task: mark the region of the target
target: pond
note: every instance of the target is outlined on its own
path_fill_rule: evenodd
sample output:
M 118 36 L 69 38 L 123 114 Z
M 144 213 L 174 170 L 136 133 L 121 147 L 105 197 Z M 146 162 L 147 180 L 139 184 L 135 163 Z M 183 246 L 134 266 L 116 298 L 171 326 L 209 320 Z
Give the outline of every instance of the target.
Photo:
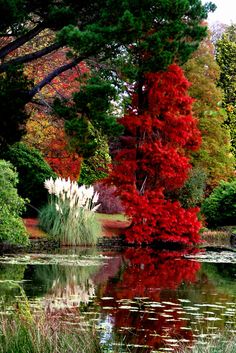
M 158 252 L 147 248 L 127 248 L 121 251 L 104 251 L 92 248 L 82 249 L 62 249 L 60 253 L 46 254 L 31 254 L 5 255 L 0 257 L 0 294 L 4 312 L 15 310 L 17 302 L 27 297 L 32 310 L 36 311 L 42 307 L 53 315 L 59 315 L 69 325 L 75 324 L 82 319 L 85 325 L 95 325 L 99 328 L 101 342 L 106 342 L 112 346 L 119 345 L 129 347 L 130 351 L 151 352 L 159 351 L 168 352 L 174 352 L 179 345 L 184 344 L 191 346 L 196 339 L 203 342 L 207 339 L 215 336 L 226 329 L 229 332 L 236 333 L 236 253 L 232 251 L 225 251 L 221 253 L 191 253 L 163 250 Z

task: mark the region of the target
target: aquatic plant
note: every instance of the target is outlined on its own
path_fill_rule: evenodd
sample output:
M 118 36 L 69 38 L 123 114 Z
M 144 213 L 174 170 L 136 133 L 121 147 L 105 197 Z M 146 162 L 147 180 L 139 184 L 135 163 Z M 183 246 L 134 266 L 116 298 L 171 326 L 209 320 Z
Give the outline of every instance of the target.
M 77 183 L 67 179 L 58 178 L 54 180 L 51 178 L 46 180 L 44 184 L 49 193 L 49 203 L 41 209 L 39 218 L 41 228 L 49 234 L 57 239 L 62 243 L 68 245 L 87 245 L 96 244 L 97 240 L 101 233 L 101 226 L 95 217 L 95 212 L 98 208 L 99 204 L 97 205 L 99 194 L 95 192 L 93 186 L 88 187 L 82 186 L 79 187 Z

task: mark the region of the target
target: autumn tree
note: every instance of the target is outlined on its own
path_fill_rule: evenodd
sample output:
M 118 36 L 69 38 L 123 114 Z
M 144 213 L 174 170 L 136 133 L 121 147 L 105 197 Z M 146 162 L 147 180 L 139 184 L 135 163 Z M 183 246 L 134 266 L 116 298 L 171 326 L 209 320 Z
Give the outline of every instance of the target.
M 226 123 L 229 128 L 231 136 L 232 145 L 232 149 L 235 156 L 236 150 L 236 132 L 235 128 L 236 118 L 236 78 L 235 74 L 236 70 L 236 25 L 230 25 L 224 33 L 221 38 L 216 45 L 216 59 L 219 65 L 220 69 L 220 75 L 218 83 L 221 88 L 223 89 L 224 95 L 223 105 L 226 110 L 227 114 L 227 118 Z
M 204 16 L 204 12 L 200 2 L 167 2 L 162 1 L 162 26 L 158 20 L 131 46 L 126 49 L 128 54 L 124 63 L 119 67 L 123 74 L 130 78 L 129 92 L 132 100 L 124 116 L 120 121 L 124 128 L 124 133 L 114 153 L 114 165 L 109 178 L 117 187 L 127 213 L 132 221 L 131 225 L 126 232 L 126 237 L 129 242 L 148 243 L 158 240 L 186 244 L 192 244 L 199 241 L 199 235 L 200 223 L 197 218 L 197 209 L 184 209 L 178 201 L 172 199 L 171 194 L 176 190 L 182 187 L 187 178 L 191 168 L 188 156 L 188 151 L 196 149 L 200 143 L 200 137 L 196 121 L 191 114 L 192 99 L 188 96 L 187 91 L 189 85 L 180 68 L 172 62 L 183 64 L 198 46 L 199 42 L 206 34 L 206 27 L 201 25 Z
M 56 137 L 49 142 L 47 154 L 44 156 L 47 162 L 55 173 L 59 176 L 63 178 L 69 178 L 73 181 L 77 181 L 79 178 L 81 167 L 82 158 L 75 152 L 68 149 L 67 143 L 67 139 L 63 130 L 59 131 Z
M 88 69 L 83 61 L 75 67 L 63 73 L 59 76 L 53 79 L 51 83 L 42 89 L 40 93 L 36 95 L 34 101 L 26 105 L 26 110 L 29 116 L 26 126 L 26 134 L 23 139 L 27 144 L 40 150 L 51 167 L 56 174 L 62 177 L 69 177 L 73 180 L 77 180 L 80 174 L 81 158 L 75 151 L 70 149 L 68 145 L 68 139 L 64 131 L 64 118 L 59 118 L 54 114 L 53 107 L 53 103 L 56 98 L 67 99 L 69 103 L 74 93 L 79 90 L 81 82 L 84 82 Z M 66 49 L 61 49 L 40 59 L 25 66 L 25 71 L 28 78 L 36 77 L 35 81 L 39 82 L 47 74 L 54 69 L 66 59 Z M 41 46 L 45 35 L 51 33 L 46 33 L 39 38 L 36 42 L 32 41 L 31 45 L 36 45 Z
M 83 61 L 95 60 L 97 67 L 103 63 L 120 56 L 135 43 L 140 42 L 142 50 L 141 57 L 145 53 L 147 44 L 152 58 L 152 63 L 161 68 L 164 62 L 170 62 L 176 56 L 189 54 L 197 45 L 198 40 L 203 37 L 205 29 L 197 25 L 207 14 L 208 10 L 213 9 L 212 4 L 202 5 L 200 0 L 185 1 L 181 0 L 169 2 L 153 0 L 142 2 L 122 1 L 119 7 L 114 1 L 105 1 L 101 0 L 85 2 L 70 0 L 55 2 L 51 0 L 44 1 L 8 0 L 0 3 L 0 36 L 4 39 L 1 43 L 0 52 L 0 74 L 1 86 L 4 97 L 1 101 L 5 114 L 1 116 L 6 126 L 1 132 L 1 148 L 9 143 L 8 136 L 14 136 L 13 127 L 17 133 L 14 139 L 18 139 L 24 132 L 24 126 L 27 119 L 25 112 L 25 105 L 33 101 L 39 92 L 61 74 L 74 67 Z M 22 67 L 51 53 L 55 53 L 65 47 L 71 48 L 63 63 L 54 68 L 38 81 L 28 80 Z M 55 34 L 45 42 L 45 46 L 40 49 L 36 46 L 22 54 L 16 54 L 17 51 L 32 40 L 37 38 L 44 31 L 51 31 Z M 9 78 L 11 74 L 11 91 L 5 86 Z M 15 125 L 8 126 L 9 121 L 14 121 Z M 12 96 L 17 103 L 12 105 Z M 13 106 L 7 111 L 6 106 Z M 11 39 L 6 42 L 4 38 Z M 136 49 L 140 52 L 140 47 Z
M 121 147 L 116 154 L 110 180 L 116 185 L 127 214 L 132 220 L 132 224 L 126 232 L 128 242 L 149 243 L 157 240 L 187 244 L 193 244 L 199 241 L 200 222 L 196 218 L 197 209 L 184 209 L 178 201 L 172 201 L 169 197 L 169 193 L 181 187 L 187 179 L 191 167 L 186 152 L 197 149 L 200 143 L 200 134 L 197 128 L 197 121 L 191 115 L 192 98 L 188 96 L 187 91 L 189 84 L 185 78 L 181 69 L 176 65 L 170 65 L 167 71 L 156 73 L 145 74 L 145 79 L 142 91 L 142 103 L 145 108 L 142 112 L 138 110 L 138 94 L 134 94 L 131 108 L 121 120 L 121 124 L 125 127 L 125 133 L 121 140 Z
M 217 85 L 219 79 L 220 71 L 219 67 L 214 58 L 214 47 L 210 40 L 210 33 L 207 38 L 201 43 L 198 49 L 187 62 L 183 67 L 187 78 L 191 83 L 189 93 L 195 100 L 193 104 L 193 111 L 195 116 L 199 122 L 199 127 L 202 137 L 202 142 L 200 150 L 192 154 L 191 163 L 198 174 L 200 169 L 206 176 L 206 190 L 208 193 L 219 184 L 220 180 L 226 180 L 233 176 L 234 164 L 234 159 L 230 150 L 231 148 L 229 132 L 224 123 L 226 119 L 226 114 L 222 106 L 223 92 Z

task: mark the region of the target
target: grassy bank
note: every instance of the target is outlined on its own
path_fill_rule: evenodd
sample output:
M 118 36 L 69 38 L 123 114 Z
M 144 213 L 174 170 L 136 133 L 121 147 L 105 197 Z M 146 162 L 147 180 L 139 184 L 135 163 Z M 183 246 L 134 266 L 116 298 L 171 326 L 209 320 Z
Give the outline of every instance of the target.
M 71 325 L 66 324 L 57 316 L 48 314 L 40 313 L 33 316 L 32 315 L 27 305 L 23 305 L 23 311 L 21 306 L 17 314 L 6 315 L 2 315 L 0 319 L 0 353 L 93 353 L 120 353 L 125 352 L 130 353 L 141 352 L 134 347 L 125 347 L 124 342 L 121 345 L 117 344 L 113 345 L 111 341 L 104 344 L 100 343 L 98 332 L 95 327 L 90 327 L 82 322 L 71 322 Z M 233 333 L 227 333 L 215 335 L 215 338 L 204 337 L 195 342 L 193 347 L 184 346 L 177 348 L 176 353 L 236 353 L 236 335 Z M 164 351 L 161 349 L 154 352 L 159 352 Z M 147 349 L 142 352 L 147 353 Z
M 236 353 L 236 337 L 235 333 L 231 334 L 226 332 L 225 334 L 219 334 L 215 339 L 211 339 L 206 341 L 202 340 L 197 341 L 193 348 L 189 348 L 185 347 L 180 348 L 176 353 Z
M 3 353 L 81 353 L 101 353 L 103 350 L 99 342 L 98 337 L 94 329 L 81 330 L 78 324 L 76 329 L 72 326 L 74 328 L 67 327 L 55 319 L 51 320 L 40 315 L 39 317 L 33 319 L 28 317 L 21 318 L 16 316 L 12 317 L 2 317 L 0 325 L 0 352 Z
M 235 227 L 231 226 L 224 226 L 226 227 L 222 227 L 215 229 L 204 229 L 204 230 L 201 235 L 202 239 L 207 245 L 214 246 L 222 246 L 229 247 L 231 246 L 230 241 L 230 237 L 232 232 Z

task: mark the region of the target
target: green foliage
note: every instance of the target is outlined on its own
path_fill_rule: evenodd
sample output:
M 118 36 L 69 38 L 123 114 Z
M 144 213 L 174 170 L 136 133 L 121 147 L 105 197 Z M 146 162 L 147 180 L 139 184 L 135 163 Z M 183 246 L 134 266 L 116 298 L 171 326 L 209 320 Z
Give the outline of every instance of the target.
M 218 187 L 214 189 L 210 195 L 203 203 L 201 211 L 205 215 L 208 226 L 229 225 L 235 225 L 236 213 L 236 180 L 230 182 L 226 182 L 222 181 Z
M 11 244 L 19 244 L 26 245 L 28 241 L 27 233 L 22 220 L 20 216 L 24 209 L 25 205 L 25 201 L 18 195 L 17 191 L 16 186 L 18 182 L 17 174 L 13 167 L 10 163 L 0 159 L 0 242 L 7 242 Z
M 204 193 L 206 185 L 206 175 L 204 171 L 200 169 L 196 168 L 193 168 L 190 173 L 189 179 L 187 181 L 184 185 L 180 190 L 179 192 L 178 199 L 181 203 L 183 207 L 187 209 L 193 207 L 201 205 L 202 202 L 204 198 Z
M 75 329 L 72 328 L 68 329 L 52 316 L 53 317 L 47 316 L 43 313 L 38 313 L 38 317 L 32 317 L 31 321 L 22 315 L 1 316 L 0 321 L 0 353 L 55 353 L 53 352 L 62 353 L 85 352 L 96 353 L 100 353 L 103 351 L 99 341 L 97 332 L 94 329 L 90 328 L 85 331 L 78 332 L 78 324 Z
M 98 147 L 94 155 L 88 159 L 84 159 L 82 163 L 80 176 L 79 181 L 80 184 L 88 185 L 92 185 L 96 182 L 100 180 L 105 178 L 108 174 L 108 167 L 111 162 L 111 159 L 109 155 L 109 149 L 107 141 L 104 137 L 100 137 L 98 140 Z
M 236 25 L 232 23 L 232 25 L 228 27 L 216 45 L 216 59 L 220 67 L 219 86 L 223 89 L 224 95 L 223 106 L 225 107 L 227 114 L 227 118 L 226 123 L 229 128 L 231 136 L 234 155 L 236 155 L 236 131 L 235 127 L 236 117 L 236 107 L 235 103 L 236 99 L 236 78 L 235 80 L 236 62 L 235 58 L 236 56 Z
M 96 76 L 91 78 L 81 87 L 80 91 L 74 94 L 73 105 L 64 102 L 57 99 L 54 105 L 55 112 L 61 117 L 65 118 L 65 131 L 69 138 L 69 142 L 70 148 L 74 150 L 86 159 L 94 155 L 99 145 L 99 136 L 103 135 L 109 137 L 118 135 L 122 130 L 120 125 L 116 121 L 116 119 L 111 112 L 111 100 L 115 98 L 115 90 L 110 83 Z
M 40 152 L 34 148 L 29 147 L 23 143 L 17 143 L 11 146 L 5 154 L 5 158 L 11 162 L 16 168 L 19 175 L 19 179 L 18 190 L 20 195 L 25 198 L 29 199 L 32 206 L 37 208 L 41 206 L 47 202 L 47 192 L 44 187 L 44 179 L 52 177 L 57 177 L 43 158 Z M 31 208 L 28 208 L 28 212 L 30 212 Z
M 86 188 L 85 186 L 78 187 L 78 183 L 59 178 L 58 178 L 54 181 L 51 179 L 45 181 L 45 188 L 47 188 L 50 195 L 49 203 L 41 209 L 39 217 L 41 228 L 49 234 L 55 239 L 59 240 L 62 244 L 71 245 L 92 245 L 96 244 L 101 233 L 101 226 L 95 216 L 95 210 L 99 207 L 94 205 L 98 202 L 98 195 L 94 191 L 93 187 Z
M 85 55 L 89 52 L 97 53 L 100 52 L 100 60 L 108 57 L 112 59 L 124 52 L 124 46 L 129 51 L 133 53 L 132 61 L 135 66 L 139 61 L 141 71 L 157 71 L 166 67 L 173 62 L 174 58 L 178 58 L 181 62 L 185 62 L 187 58 L 196 48 L 199 42 L 206 34 L 206 27 L 201 25 L 202 20 L 207 18 L 207 12 L 214 11 L 215 7 L 211 2 L 203 6 L 200 0 L 180 0 L 176 2 L 149 0 L 149 1 L 136 3 L 135 1 L 121 1 L 120 7 L 111 1 L 105 3 L 104 1 L 97 2 L 97 6 L 100 6 L 100 17 L 83 27 L 82 29 L 71 25 L 64 28 L 58 35 L 58 40 L 63 43 L 66 43 L 81 55 Z M 148 54 L 149 60 L 139 60 Z M 96 6 L 93 2 L 92 6 Z
M 194 114 L 198 119 L 202 137 L 202 143 L 199 151 L 193 153 L 191 161 L 194 167 L 203 171 L 206 175 L 206 192 L 210 191 L 219 184 L 220 180 L 226 180 L 232 177 L 234 169 L 234 159 L 231 150 L 230 137 L 229 132 L 224 123 L 226 116 L 225 112 L 221 107 L 221 102 L 223 98 L 222 91 L 217 85 L 219 77 L 219 67 L 216 62 L 214 56 L 214 48 L 208 36 L 208 38 L 202 42 L 199 48 L 188 61 L 184 66 L 185 73 L 190 82 L 192 83 L 189 92 L 192 97 L 196 99 L 193 106 Z
M 101 233 L 101 227 L 99 222 L 96 218 L 94 212 L 80 210 L 78 216 L 75 216 L 76 210 L 70 209 L 69 204 L 65 203 L 61 206 L 62 213 L 58 212 L 56 208 L 55 203 L 51 204 L 51 203 L 41 209 L 39 218 L 40 220 L 40 225 L 42 229 L 55 239 L 59 240 L 62 245 L 92 245 L 96 244 Z
M 141 1 L 137 2 L 132 0 L 121 1 L 118 7 L 116 2 L 103 0 L 91 1 L 63 0 L 59 1 L 5 0 L 0 0 L 0 31 L 1 37 L 6 39 L 0 49 L 0 96 L 0 103 L 3 131 L 0 144 L 13 143 L 21 138 L 26 117 L 24 108 L 26 104 L 32 101 L 36 94 L 60 74 L 83 61 L 92 66 L 95 71 L 100 73 L 100 68 L 106 66 L 110 76 L 123 81 L 127 78 L 133 82 L 144 72 L 163 70 L 174 61 L 185 62 L 189 56 L 196 48 L 206 33 L 206 28 L 202 24 L 202 20 L 206 19 L 208 12 L 214 10 L 215 6 L 211 3 L 204 4 L 199 0 L 180 0 L 176 1 L 156 0 Z M 79 116 L 66 116 L 66 130 L 71 138 L 71 144 L 87 157 L 93 155 L 96 149 L 97 130 L 108 136 L 115 135 L 120 129 L 105 105 L 113 98 L 112 87 L 94 77 L 87 87 L 79 92 L 74 101 Z M 19 67 L 20 63 L 25 73 L 29 63 L 66 47 L 71 48 L 70 55 L 63 63 L 54 63 L 44 77 L 36 74 L 34 82 L 30 83 L 23 75 Z M 45 46 L 39 50 L 37 45 L 29 45 L 32 39 L 36 44 L 44 30 L 52 34 L 45 42 Z M 123 57 L 125 52 L 129 58 L 128 62 L 120 59 L 120 67 L 116 71 L 115 59 Z M 10 32 L 12 36 L 8 42 Z M 74 106 L 71 112 L 75 112 Z

